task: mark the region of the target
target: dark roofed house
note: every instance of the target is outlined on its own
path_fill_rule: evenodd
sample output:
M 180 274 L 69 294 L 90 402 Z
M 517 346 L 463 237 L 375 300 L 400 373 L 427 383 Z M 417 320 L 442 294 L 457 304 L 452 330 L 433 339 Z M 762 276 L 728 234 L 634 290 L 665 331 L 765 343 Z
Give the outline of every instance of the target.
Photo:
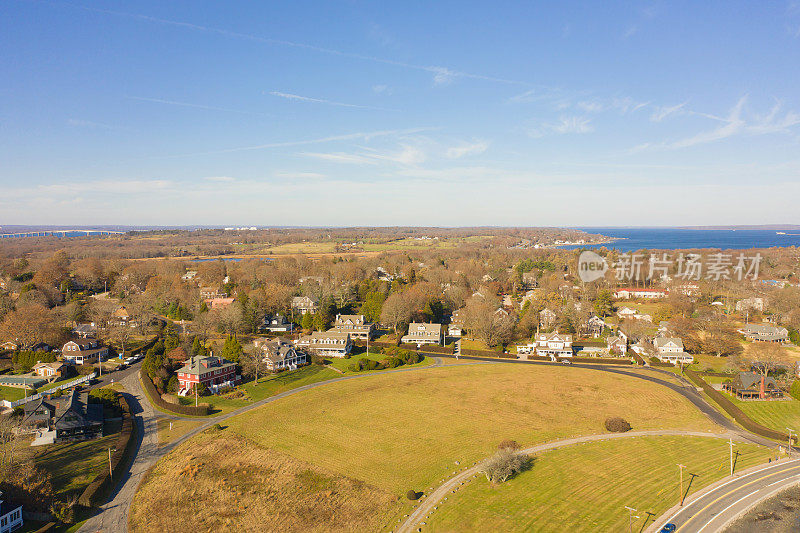
M 734 394 L 740 399 L 759 399 L 782 398 L 784 395 L 773 378 L 763 376 L 753 372 L 740 372 L 736 378 L 727 382 L 723 386 L 724 389 Z
M 100 345 L 98 339 L 88 338 L 86 339 L 78 339 L 66 342 L 62 348 L 62 355 L 65 360 L 77 365 L 90 364 L 105 360 L 108 355 L 108 348 Z
M 97 329 L 94 323 L 84 323 L 76 326 L 72 331 L 74 335 L 78 337 L 83 339 L 95 337 Z
M 787 328 L 773 326 L 765 324 L 746 324 L 739 332 L 745 336 L 748 340 L 766 342 L 787 343 L 789 340 Z
M 3 499 L 3 493 L 0 491 L 0 533 L 9 533 L 20 529 L 23 525 L 22 506 Z
M 263 331 L 268 331 L 274 333 L 285 333 L 293 331 L 293 324 L 280 314 L 270 316 L 270 315 L 265 316 L 259 328 Z
M 263 353 L 262 361 L 266 364 L 267 368 L 272 371 L 285 370 L 285 369 L 292 370 L 307 363 L 306 354 L 302 352 L 298 352 L 290 341 L 280 338 L 263 342 L 259 345 Z
M 102 405 L 89 403 L 89 393 L 85 391 L 73 391 L 66 395 L 58 397 L 45 395 L 41 398 L 24 404 L 24 413 L 21 425 L 22 430 L 37 433 L 33 445 L 48 444 L 59 441 L 91 439 L 102 435 L 103 416 Z

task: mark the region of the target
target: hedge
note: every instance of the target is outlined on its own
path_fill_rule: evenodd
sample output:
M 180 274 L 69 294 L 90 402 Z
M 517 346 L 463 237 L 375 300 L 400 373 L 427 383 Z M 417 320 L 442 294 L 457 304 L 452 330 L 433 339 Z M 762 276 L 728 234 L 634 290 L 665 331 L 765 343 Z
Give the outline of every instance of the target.
M 189 406 L 169 403 L 162 399 L 151 379 L 141 368 L 140 371 L 140 379 L 146 391 L 149 400 L 160 409 L 178 414 L 194 416 L 208 416 L 209 405 Z
M 565 358 L 560 358 L 561 361 L 565 360 L 577 363 L 602 364 L 608 364 L 629 365 L 633 364 L 631 360 L 626 358 L 602 358 L 572 357 L 567 357 Z
M 77 502 L 82 506 L 89 508 L 101 505 L 113 486 L 113 479 L 122 480 L 130 459 L 135 455 L 134 451 L 136 446 L 138 429 L 130 412 L 129 405 L 124 398 L 120 397 L 119 402 L 123 415 L 123 421 L 121 430 L 115 443 L 115 449 L 111 456 L 111 469 L 113 473 L 113 478 L 109 476 L 108 464 L 104 461 L 97 476 L 84 490 Z
M 380 341 L 370 341 L 370 347 L 396 347 L 416 351 L 428 351 L 431 353 L 454 354 L 454 346 L 442 346 L 427 344 L 423 345 L 418 349 L 416 344 L 400 343 L 396 343 Z M 357 340 L 353 343 L 357 346 L 362 347 L 366 347 L 366 341 Z
M 683 371 L 696 385 L 701 387 L 715 402 L 737 422 L 749 431 L 756 434 L 767 438 L 781 441 L 785 441 L 788 437 L 788 435 L 766 427 L 754 421 L 748 416 L 728 398 L 708 384 L 697 372 L 687 369 Z M 795 437 L 795 442 L 797 441 L 797 437 Z
M 503 352 L 491 350 L 486 350 L 466 349 L 462 348 L 461 355 L 475 356 L 484 357 L 499 357 Z

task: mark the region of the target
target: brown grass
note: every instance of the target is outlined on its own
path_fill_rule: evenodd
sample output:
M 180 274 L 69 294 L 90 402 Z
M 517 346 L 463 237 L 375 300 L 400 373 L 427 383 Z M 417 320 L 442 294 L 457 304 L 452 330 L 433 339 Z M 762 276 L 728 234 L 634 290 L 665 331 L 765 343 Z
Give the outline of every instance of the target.
M 187 531 L 191 532 L 246 531 L 304 532 L 309 531 L 372 531 L 380 529 L 393 509 L 394 496 L 362 482 L 339 475 L 333 475 L 319 468 L 277 452 L 261 448 L 231 432 L 225 431 L 202 434 L 181 446 L 158 463 L 141 485 L 130 511 L 129 528 L 131 532 Z

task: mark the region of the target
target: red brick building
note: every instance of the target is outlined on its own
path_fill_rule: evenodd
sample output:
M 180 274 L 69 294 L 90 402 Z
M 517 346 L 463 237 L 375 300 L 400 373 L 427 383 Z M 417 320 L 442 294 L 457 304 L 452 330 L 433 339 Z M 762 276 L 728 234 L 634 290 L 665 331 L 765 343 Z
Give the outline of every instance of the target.
M 192 357 L 184 362 L 184 366 L 177 371 L 177 375 L 180 387 L 179 395 L 185 395 L 190 392 L 197 383 L 202 383 L 215 394 L 220 387 L 233 386 L 239 382 L 239 378 L 236 374 L 236 364 L 216 356 L 206 356 L 204 357 Z

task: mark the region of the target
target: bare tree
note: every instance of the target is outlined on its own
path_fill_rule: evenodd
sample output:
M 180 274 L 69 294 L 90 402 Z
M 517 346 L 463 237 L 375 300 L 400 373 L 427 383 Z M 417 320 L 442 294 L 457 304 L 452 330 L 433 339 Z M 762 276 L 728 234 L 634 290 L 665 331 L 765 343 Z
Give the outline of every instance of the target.
M 516 450 L 511 447 L 505 447 L 500 449 L 492 456 L 483 462 L 479 471 L 484 474 L 489 482 L 494 483 L 503 483 L 515 474 L 520 472 L 526 468 L 530 461 L 529 456 Z
M 788 357 L 786 349 L 779 344 L 766 342 L 756 342 L 749 346 L 745 354 L 746 360 L 750 363 L 751 367 L 756 368 L 762 375 L 766 376 L 771 372 L 781 367 L 791 363 L 791 361 Z

